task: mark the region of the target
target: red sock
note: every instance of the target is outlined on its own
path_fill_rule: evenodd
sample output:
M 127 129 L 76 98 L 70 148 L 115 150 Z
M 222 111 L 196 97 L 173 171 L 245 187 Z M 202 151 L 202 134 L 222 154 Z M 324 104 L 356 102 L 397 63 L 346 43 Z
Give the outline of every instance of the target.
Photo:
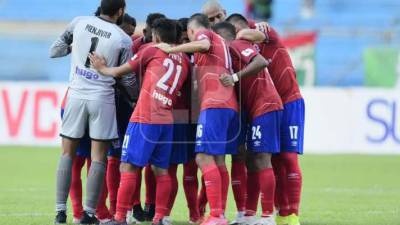
M 174 165 L 170 165 L 169 170 L 168 168 L 168 173 L 171 179 L 171 190 L 167 206 L 168 210 L 166 214 L 166 216 L 169 216 L 173 207 L 177 195 L 178 189 L 177 170 L 177 166 L 176 164 Z
M 202 176 L 201 179 L 201 187 L 198 198 L 198 207 L 200 215 L 200 216 L 204 216 L 206 210 L 206 206 L 208 202 L 206 191 L 206 189 L 204 181 L 204 176 Z
M 274 210 L 274 204 L 275 184 L 275 177 L 272 168 L 266 168 L 258 173 L 259 175 L 259 181 L 261 196 L 262 216 L 264 217 L 272 215 Z
M 288 198 L 289 206 L 289 214 L 294 214 L 298 215 L 299 211 L 299 206 L 301 197 L 302 181 L 302 175 L 300 167 L 298 161 L 298 157 L 297 153 L 291 153 L 285 152 L 280 154 L 281 159 L 284 164 L 286 171 L 287 178 L 286 183 L 287 187 L 286 190 L 286 194 Z
M 153 219 L 153 224 L 158 224 L 161 218 L 162 219 L 167 214 L 169 210 L 168 207 L 168 203 L 170 198 L 171 190 L 171 178 L 168 173 L 167 175 L 164 175 L 156 176 L 156 181 L 157 185 L 156 192 L 156 201 L 155 205 L 156 205 L 155 211 L 155 215 Z
M 201 168 L 204 178 L 205 187 L 208 201 L 209 201 L 210 211 L 210 215 L 214 217 L 220 217 L 222 213 L 221 194 L 222 187 L 221 182 L 221 176 L 218 167 L 214 164 L 209 164 L 211 165 L 204 166 Z
M 85 163 L 85 158 L 80 156 L 76 156 L 73 160 L 72 169 L 71 183 L 70 190 L 70 196 L 72 205 L 73 213 L 73 217 L 76 218 L 80 219 L 81 218 L 83 214 L 82 197 L 82 187 L 81 172 L 83 167 Z
M 147 165 L 145 168 L 145 179 L 146 195 L 145 204 L 155 204 L 156 198 L 156 178 L 151 168 L 151 165 Z
M 120 164 L 120 160 L 116 158 L 111 157 L 109 158 L 108 159 L 107 172 L 106 176 L 107 184 L 107 188 L 109 193 L 110 211 L 111 214 L 114 215 L 116 210 L 117 195 L 120 179 L 120 172 L 119 168 Z
M 221 179 L 221 205 L 223 212 L 225 212 L 227 200 L 229 185 L 229 174 L 227 169 L 225 165 L 219 165 L 218 168 L 220 173 Z
M 275 198 L 274 198 L 276 209 L 278 210 L 278 214 L 281 216 L 288 216 L 289 214 L 288 209 L 289 211 L 289 206 L 288 199 L 286 193 L 286 171 L 283 164 L 280 159 L 279 155 L 273 155 L 272 157 L 272 161 L 273 167 L 276 183 L 275 194 Z
M 232 162 L 231 173 L 231 181 L 233 193 L 237 209 L 237 211 L 245 211 L 246 207 L 246 193 L 247 177 L 246 166 L 244 162 Z
M 121 173 L 121 177 L 120 184 L 118 191 L 117 200 L 117 206 L 116 210 L 115 219 L 120 222 L 125 221 L 126 217 L 127 211 L 131 209 L 132 205 L 131 200 L 132 200 L 132 196 L 135 190 L 136 183 L 138 180 L 138 174 L 135 170 L 135 172 L 125 172 Z
M 96 210 L 96 217 L 100 220 L 107 219 L 111 219 L 112 217 L 106 205 L 106 203 L 108 192 L 106 181 L 106 179 L 104 179 L 102 191 L 102 193 L 100 196 L 98 204 Z M 107 169 L 108 171 L 108 168 Z
M 257 210 L 258 200 L 260 193 L 260 186 L 258 178 L 258 172 L 252 172 L 248 171 L 247 174 L 247 189 L 246 208 L 246 216 L 253 216 L 256 214 Z
M 133 197 L 132 201 L 133 205 L 139 205 L 141 204 L 140 195 L 141 197 L 141 192 L 142 176 L 142 168 L 141 168 L 137 171 L 138 175 L 138 179 L 136 183 L 135 192 L 133 196 Z
M 184 166 L 183 171 L 183 186 L 189 210 L 189 215 L 191 220 L 193 221 L 197 221 L 200 217 L 200 216 L 197 199 L 198 189 L 198 181 L 197 172 L 198 168 L 196 162 L 193 160 L 183 165 Z

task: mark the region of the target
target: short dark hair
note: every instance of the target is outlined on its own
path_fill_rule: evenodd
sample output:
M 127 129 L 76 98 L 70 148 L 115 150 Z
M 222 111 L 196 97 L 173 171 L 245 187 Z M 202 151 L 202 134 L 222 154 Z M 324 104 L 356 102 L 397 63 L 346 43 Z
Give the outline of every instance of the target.
M 99 6 L 96 10 L 94 14 L 96 16 L 100 16 L 101 12 L 101 7 Z
M 129 14 L 125 13 L 123 17 L 123 23 L 125 23 L 133 26 L 136 27 L 137 23 L 136 24 L 136 20 L 135 18 L 130 16 Z
M 158 19 L 162 18 L 166 18 L 167 17 L 163 14 L 159 13 L 151 13 L 147 16 L 146 21 L 146 25 L 151 28 L 153 28 L 153 23 Z
M 238 23 L 238 22 L 240 23 L 248 26 L 248 20 L 242 15 L 238 13 L 233 13 L 235 14 L 232 14 L 226 18 L 226 22 L 227 21 L 231 23 Z
M 230 40 L 231 39 L 235 39 L 236 35 L 236 30 L 234 26 L 230 23 L 225 21 L 223 22 L 218 23 L 213 26 L 212 27 L 213 31 L 219 34 L 222 32 L 227 35 L 229 35 Z M 222 35 L 220 36 L 224 36 L 226 35 Z M 226 38 L 225 36 L 224 38 Z
M 209 29 L 210 27 L 210 23 L 208 18 L 205 14 L 199 13 L 195 13 L 197 14 L 193 14 L 189 19 L 188 23 L 195 22 L 199 25 L 204 27 L 205 28 Z
M 152 30 L 160 37 L 161 41 L 166 43 L 173 44 L 176 42 L 176 23 L 172 20 L 164 18 L 160 18 L 156 20 L 155 20 L 152 25 L 153 25 Z
M 100 6 L 101 10 L 101 14 L 103 14 L 109 16 L 114 16 L 118 11 L 119 10 L 125 8 L 126 5 L 125 0 L 101 0 L 101 4 Z
M 187 27 L 189 20 L 190 19 L 185 17 L 183 18 L 178 19 L 178 23 L 181 27 L 183 32 L 186 32 L 187 31 Z
M 182 37 L 183 29 L 183 28 L 179 22 L 178 20 L 173 20 L 174 23 L 176 28 L 176 36 L 175 40 L 176 38 L 175 43 L 178 44 L 179 44 Z

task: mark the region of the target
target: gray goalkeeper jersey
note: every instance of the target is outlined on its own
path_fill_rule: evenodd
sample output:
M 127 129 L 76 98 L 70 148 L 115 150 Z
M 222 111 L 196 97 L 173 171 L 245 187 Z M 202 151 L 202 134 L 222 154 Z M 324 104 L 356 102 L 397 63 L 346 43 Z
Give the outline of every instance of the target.
M 93 52 L 105 58 L 108 67 L 112 67 L 119 66 L 127 62 L 132 56 L 131 48 L 132 44 L 131 38 L 126 34 L 115 24 L 109 22 L 98 17 L 91 16 L 85 17 L 77 17 L 69 24 L 66 30 L 59 39 L 55 42 L 51 48 L 51 57 L 59 57 L 69 54 L 72 49 L 71 58 L 71 66 L 69 88 L 69 97 L 80 99 L 93 100 L 97 100 L 109 103 L 115 103 L 114 88 L 115 81 L 114 77 L 102 75 L 92 68 L 88 56 L 89 52 Z M 136 80 L 132 74 L 124 77 L 125 86 L 136 85 Z

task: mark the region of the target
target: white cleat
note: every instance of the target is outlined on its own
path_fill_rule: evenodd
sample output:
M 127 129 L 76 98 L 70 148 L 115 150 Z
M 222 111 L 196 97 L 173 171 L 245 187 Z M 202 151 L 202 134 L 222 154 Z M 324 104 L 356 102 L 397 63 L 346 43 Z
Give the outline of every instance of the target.
M 75 224 L 80 224 L 81 218 L 75 218 L 74 216 L 72 223 Z
M 130 210 L 128 211 L 127 212 L 126 222 L 128 225 L 139 224 L 142 222 L 136 220 L 133 216 L 133 212 L 134 211 Z
M 170 217 L 168 216 L 164 216 L 162 219 L 162 224 L 165 225 L 172 225 L 172 221 Z
M 229 224 L 231 225 L 245 225 L 245 212 L 241 211 L 237 212 L 235 219 Z
M 271 217 L 262 217 L 258 220 L 256 224 L 259 225 L 276 225 L 276 224 L 275 220 L 273 216 L 269 216 Z
M 260 219 L 255 216 L 244 216 L 244 223 L 242 224 L 247 225 L 256 225 L 259 223 L 257 223 L 259 220 Z

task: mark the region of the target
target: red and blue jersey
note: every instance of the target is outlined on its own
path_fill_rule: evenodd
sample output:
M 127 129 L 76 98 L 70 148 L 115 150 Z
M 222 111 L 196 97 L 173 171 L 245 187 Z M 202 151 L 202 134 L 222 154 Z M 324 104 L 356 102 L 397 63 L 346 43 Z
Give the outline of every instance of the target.
M 226 74 L 231 74 L 231 60 L 228 47 L 223 38 L 211 31 L 205 29 L 196 33 L 195 41 L 207 39 L 211 43 L 209 50 L 205 52 L 200 52 L 194 53 L 194 59 L 195 69 L 194 71 L 196 75 L 199 88 L 200 110 L 203 110 L 211 108 L 226 108 L 238 111 L 238 105 L 236 95 L 233 87 L 224 87 L 219 80 L 221 74 L 228 73 Z
M 186 55 L 182 53 L 168 54 L 153 46 L 149 45 L 138 52 L 129 62 L 133 72 L 140 77 L 141 83 L 141 89 L 138 101 L 135 109 L 131 117 L 130 122 L 134 122 L 152 124 L 173 124 L 174 120 L 172 111 L 177 100 L 178 95 L 190 71 L 190 65 L 189 60 Z

